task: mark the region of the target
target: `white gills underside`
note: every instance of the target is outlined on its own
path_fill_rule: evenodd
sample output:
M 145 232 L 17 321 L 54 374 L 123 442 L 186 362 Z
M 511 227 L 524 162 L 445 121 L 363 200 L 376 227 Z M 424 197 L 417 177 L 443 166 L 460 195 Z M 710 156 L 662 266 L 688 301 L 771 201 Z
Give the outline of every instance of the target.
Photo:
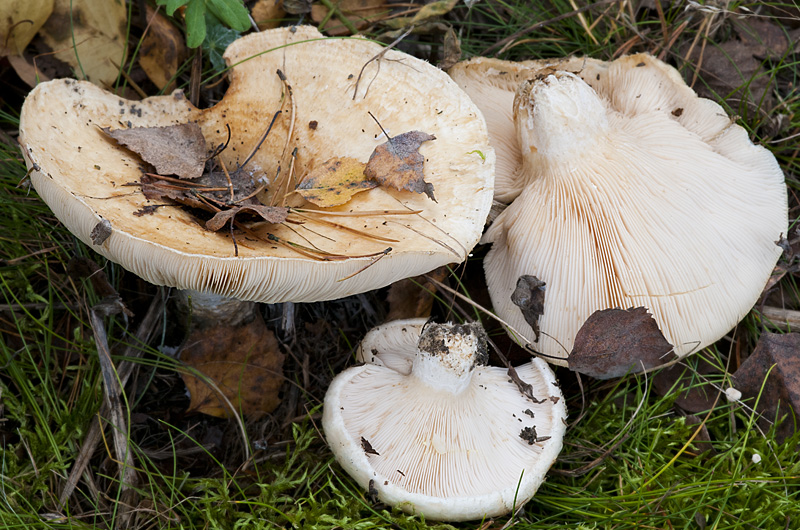
M 597 309 L 647 307 L 677 354 L 683 356 L 718 340 L 748 312 L 760 294 L 782 250 L 775 243 L 787 233 L 787 201 L 783 174 L 771 152 L 750 142 L 745 130 L 731 121 L 719 105 L 697 97 L 668 66 L 648 56 L 640 55 L 620 59 L 604 70 L 594 66 L 585 81 L 573 74 L 549 74 L 519 86 L 516 104 L 516 128 L 528 129 L 527 138 L 534 138 L 514 180 L 520 185 L 520 194 L 496 220 L 482 240 L 493 245 L 485 260 L 487 282 L 497 314 L 532 342 L 535 334 L 510 298 L 520 275 L 533 275 L 546 283 L 544 311 L 538 322 L 542 332 L 533 349 L 565 360 L 582 323 Z M 575 94 L 575 83 L 581 84 L 580 97 L 593 97 L 591 104 L 578 101 L 567 109 L 604 107 L 607 126 L 590 111 L 590 120 L 582 124 L 582 113 L 556 119 L 559 109 L 541 109 L 547 98 L 522 98 L 545 89 Z M 573 146 L 550 148 L 554 135 L 568 142 L 572 130 L 583 149 L 576 153 Z M 591 141 L 585 140 L 587 130 L 596 133 Z M 550 140 L 535 144 L 537 135 Z M 523 134 L 519 144 L 527 145 Z

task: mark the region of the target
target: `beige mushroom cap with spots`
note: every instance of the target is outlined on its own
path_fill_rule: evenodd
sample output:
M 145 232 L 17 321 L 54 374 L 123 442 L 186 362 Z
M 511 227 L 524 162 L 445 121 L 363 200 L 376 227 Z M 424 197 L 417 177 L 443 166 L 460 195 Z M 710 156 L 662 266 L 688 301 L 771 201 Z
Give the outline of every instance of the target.
M 214 293 L 227 297 L 264 302 L 328 300 L 377 288 L 449 263 L 462 262 L 480 237 L 492 197 L 494 158 L 483 119 L 476 107 L 447 75 L 423 61 L 392 49 L 371 62 L 384 48 L 363 38 L 327 39 L 310 26 L 253 33 L 234 42 L 225 53 L 232 79 L 224 98 L 211 109 L 196 109 L 179 93 L 137 101 L 124 100 L 89 83 L 66 79 L 39 84 L 25 100 L 20 121 L 20 141 L 35 189 L 64 224 L 94 250 L 152 283 Z M 210 148 L 226 142 L 228 125 L 232 140 L 221 156 L 228 168 L 236 168 L 252 150 L 281 106 L 283 110 L 269 135 L 247 168 L 255 179 L 273 179 L 281 162 L 285 174 L 292 149 L 297 148 L 294 172 L 297 179 L 332 157 L 352 157 L 365 163 L 376 146 L 386 141 L 369 111 L 392 136 L 417 129 L 437 137 L 421 145 L 425 180 L 433 184 L 438 204 L 422 194 L 378 188 L 357 195 L 347 204 L 329 209 L 325 219 L 338 226 L 310 221 L 295 226 L 258 224 L 251 228 L 260 239 L 239 234 L 237 257 L 229 231 L 208 232 L 192 214 L 179 207 L 160 207 L 150 214 L 136 217 L 133 213 L 153 204 L 138 189 L 142 163 L 139 157 L 110 140 L 99 128 L 148 127 L 197 122 Z M 269 234 L 319 251 L 348 256 L 361 256 L 393 249 L 380 257 L 316 260 L 269 241 Z M 91 239 L 92 229 L 102 222 L 111 227 L 106 240 Z M 388 242 L 355 235 L 341 226 L 393 240 Z M 290 105 L 277 70 L 281 70 L 292 90 Z M 385 211 L 421 211 L 412 215 L 375 215 Z M 348 218 L 334 213 L 373 212 Z

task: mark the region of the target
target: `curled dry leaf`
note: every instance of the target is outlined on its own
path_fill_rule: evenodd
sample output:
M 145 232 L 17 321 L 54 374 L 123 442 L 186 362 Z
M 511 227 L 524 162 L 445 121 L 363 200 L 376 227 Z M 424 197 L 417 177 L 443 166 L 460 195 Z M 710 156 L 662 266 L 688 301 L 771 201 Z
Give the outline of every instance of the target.
M 202 176 L 206 159 L 206 141 L 199 126 L 195 123 L 186 123 L 182 124 L 162 127 L 141 127 L 112 130 L 108 128 L 101 129 L 118 142 L 137 154 L 144 160 L 154 166 L 159 174 L 166 175 L 174 175 L 184 179 L 195 179 Z
M 423 173 L 424 157 L 418 151 L 423 142 L 435 140 L 435 136 L 419 131 L 410 131 L 391 138 L 386 142 L 378 146 L 372 153 L 364 171 L 367 177 L 376 181 L 382 186 L 388 186 L 400 190 L 405 190 L 420 193 L 425 193 L 430 199 L 435 201 L 433 185 L 424 181 Z
M 278 394 L 283 381 L 282 368 L 284 359 L 274 335 L 266 326 L 262 318 L 257 316 L 252 322 L 239 326 L 218 326 L 195 331 L 190 334 L 179 355 L 182 362 L 198 371 L 215 384 L 212 385 L 190 373 L 183 373 L 182 377 L 190 393 L 190 410 L 218 417 L 230 417 L 234 412 L 219 395 L 214 386 L 219 389 L 236 410 L 254 418 L 273 411 L 280 401 Z
M 217 213 L 209 220 L 206 223 L 206 229 L 213 231 L 218 231 L 230 221 L 232 222 L 234 217 L 238 214 L 244 212 L 251 212 L 256 214 L 269 223 L 281 223 L 285 221 L 288 214 L 288 209 L 283 207 L 275 207 L 258 204 L 248 204 L 250 205 L 235 206 Z
M 336 157 L 328 160 L 310 173 L 297 185 L 296 190 L 304 199 L 318 206 L 325 207 L 337 206 L 346 203 L 357 193 L 377 187 L 378 183 L 367 178 L 364 171 L 366 164 L 350 157 Z
M 519 307 L 526 321 L 531 327 L 535 335 L 534 343 L 539 340 L 539 327 L 538 320 L 544 311 L 544 304 L 546 284 L 535 276 L 529 275 L 523 275 L 518 278 L 515 290 L 511 295 L 511 299 L 514 304 Z
M 673 347 L 664 337 L 652 315 L 643 307 L 625 309 L 618 308 L 596 311 L 588 318 L 576 335 L 573 350 L 568 359 L 569 368 L 583 374 L 601 379 L 620 377 L 628 373 L 635 373 L 662 365 L 670 360 Z

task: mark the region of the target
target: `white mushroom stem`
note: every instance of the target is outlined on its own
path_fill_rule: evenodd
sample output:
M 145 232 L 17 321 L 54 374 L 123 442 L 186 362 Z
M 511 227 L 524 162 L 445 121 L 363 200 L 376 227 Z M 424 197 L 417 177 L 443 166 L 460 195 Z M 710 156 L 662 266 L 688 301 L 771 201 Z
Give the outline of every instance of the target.
M 486 364 L 488 357 L 483 330 L 478 325 L 466 324 L 430 324 L 424 329 L 419 341 L 419 351 L 413 361 L 411 375 L 430 387 L 449 392 L 456 395 L 464 391 L 469 385 L 475 366 Z
M 523 157 L 521 174 L 532 174 L 549 162 L 563 164 L 585 155 L 602 142 L 609 129 L 609 124 L 606 108 L 594 90 L 577 76 L 567 72 L 559 72 L 523 82 L 518 89 L 514 102 L 515 123 Z
M 175 290 L 174 298 L 181 322 L 188 324 L 193 328 L 217 326 L 238 326 L 251 320 L 256 310 L 256 303 L 188 289 Z

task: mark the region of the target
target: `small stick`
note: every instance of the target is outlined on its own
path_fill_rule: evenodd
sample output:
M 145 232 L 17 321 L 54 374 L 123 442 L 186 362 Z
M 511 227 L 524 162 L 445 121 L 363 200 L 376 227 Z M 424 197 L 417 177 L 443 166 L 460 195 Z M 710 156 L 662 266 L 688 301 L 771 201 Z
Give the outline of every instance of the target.
M 352 100 L 355 101 L 359 85 L 365 69 L 368 64 L 374 61 L 378 61 L 391 49 L 401 42 L 405 37 L 411 33 L 416 26 L 412 25 L 407 30 L 391 43 L 374 56 L 367 61 L 362 67 L 356 80 Z

